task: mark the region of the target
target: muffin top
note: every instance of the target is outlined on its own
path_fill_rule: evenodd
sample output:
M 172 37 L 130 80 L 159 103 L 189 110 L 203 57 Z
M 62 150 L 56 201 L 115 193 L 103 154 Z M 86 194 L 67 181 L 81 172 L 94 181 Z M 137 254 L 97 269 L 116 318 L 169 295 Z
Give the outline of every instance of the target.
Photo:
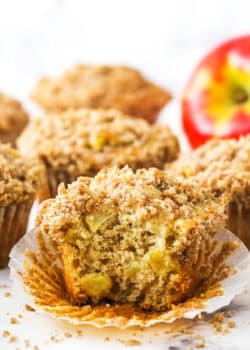
M 122 166 L 127 164 L 134 168 L 155 166 L 160 168 L 164 166 L 164 161 L 170 161 L 177 158 L 179 147 L 177 139 L 166 125 L 159 125 L 151 126 L 144 120 L 130 117 L 114 110 L 89 110 L 84 109 L 76 111 L 68 111 L 58 115 L 51 115 L 32 121 L 17 142 L 22 153 L 28 156 L 35 156 L 42 160 L 48 167 L 60 171 L 66 171 L 74 176 L 83 175 L 94 176 L 101 168 L 113 165 Z
M 211 271 L 212 262 L 209 258 L 209 251 L 212 247 L 213 235 L 224 226 L 223 206 L 218 202 L 214 202 L 211 194 L 204 189 L 197 192 L 192 185 L 181 183 L 168 176 L 166 172 L 153 168 L 133 171 L 127 167 L 120 169 L 115 167 L 100 171 L 94 178 L 80 177 L 66 188 L 61 184 L 56 198 L 43 202 L 37 220 L 41 232 L 57 243 L 58 253 L 64 263 L 64 274 L 68 290 L 75 303 L 98 303 L 104 300 L 119 303 L 130 303 L 138 305 L 143 309 L 158 311 L 170 308 L 173 303 L 177 303 L 193 294 L 202 280 L 206 280 L 208 271 Z
M 41 181 L 44 169 L 42 165 L 36 160 L 26 159 L 20 155 L 18 151 L 14 149 L 8 144 L 0 144 L 0 206 L 6 206 L 13 202 L 21 202 L 26 200 L 35 195 L 36 192 Z
M 24 110 L 21 104 L 17 101 L 11 98 L 0 92 L 0 133 L 7 134 L 11 134 L 14 136 L 12 137 L 17 137 L 21 132 L 28 122 L 28 115 Z
M 184 178 L 191 179 L 196 181 L 203 186 L 210 188 L 216 196 L 225 195 L 231 200 L 239 200 L 248 203 L 250 202 L 250 135 L 249 135 L 238 140 L 233 139 L 225 140 L 213 139 L 188 155 L 184 155 L 172 164 L 167 164 L 166 168 L 169 173 L 180 176 Z
M 66 188 L 62 183 L 58 188 L 58 194 L 56 198 L 43 201 L 38 218 L 38 224 L 41 224 L 43 229 L 61 240 L 63 232 L 62 229 L 67 228 L 78 218 L 92 213 L 98 208 L 105 213 L 108 207 L 111 211 L 118 207 L 120 212 L 126 212 L 130 216 L 129 219 L 138 226 L 147 224 L 151 218 L 160 217 L 165 222 L 172 222 L 178 219 L 196 218 L 198 220 L 205 218 L 209 220 L 207 213 L 216 213 L 221 211 L 221 203 L 214 202 L 212 193 L 205 189 L 196 190 L 193 185 L 186 182 L 182 182 L 173 178 L 164 171 L 155 168 L 145 169 L 140 169 L 135 172 L 127 166 L 121 169 L 114 167 L 102 170 L 94 177 L 80 177 Z
M 170 98 L 170 94 L 168 92 L 145 79 L 139 71 L 123 66 L 100 66 L 76 65 L 64 73 L 61 77 L 55 78 L 43 78 L 37 84 L 32 94 L 33 100 L 47 110 L 54 112 L 62 111 L 72 108 L 102 108 L 107 109 L 114 108 L 129 114 L 150 119 L 151 115 L 157 112 L 167 103 Z

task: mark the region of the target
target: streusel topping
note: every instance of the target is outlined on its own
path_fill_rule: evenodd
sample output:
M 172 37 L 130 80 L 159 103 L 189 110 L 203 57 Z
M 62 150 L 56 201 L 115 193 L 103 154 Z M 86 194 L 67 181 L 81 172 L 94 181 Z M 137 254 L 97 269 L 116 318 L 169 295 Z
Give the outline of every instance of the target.
M 239 199 L 247 204 L 250 203 L 250 135 L 236 140 L 232 139 L 228 140 L 221 140 L 215 139 L 208 142 L 190 154 L 181 157 L 174 163 L 167 165 L 166 169 L 169 173 L 180 176 L 184 178 L 195 180 L 200 184 L 211 189 L 215 195 L 219 196 L 222 194 L 226 194 L 230 200 L 237 200 Z
M 80 177 L 66 188 L 62 183 L 59 187 L 57 197 L 43 202 L 40 211 L 40 217 L 38 221 L 44 228 L 48 226 L 51 233 L 57 234 L 65 226 L 71 221 L 85 213 L 91 213 L 93 209 L 101 205 L 114 206 L 118 206 L 121 211 L 129 208 L 136 207 L 137 209 L 133 216 L 133 221 L 139 225 L 141 221 L 145 222 L 151 217 L 162 215 L 169 221 L 179 218 L 183 219 L 198 214 L 197 208 L 200 206 L 204 209 L 206 205 L 210 212 L 220 212 L 219 208 L 222 208 L 221 203 L 214 203 L 212 194 L 208 190 L 204 189 L 196 190 L 192 184 L 184 183 L 173 178 L 165 172 L 155 168 L 145 169 L 140 169 L 135 172 L 127 166 L 121 169 L 115 167 L 102 170 L 94 177 Z M 198 215 L 206 217 L 206 213 L 201 211 Z
M 102 108 L 106 109 L 115 108 L 129 114 L 150 119 L 150 114 L 157 112 L 167 103 L 170 98 L 170 94 L 168 92 L 145 79 L 139 71 L 123 66 L 92 66 L 79 64 L 73 67 L 65 72 L 61 77 L 55 78 L 44 78 L 39 81 L 32 95 L 33 99 L 48 111 L 56 112 L 65 110 L 71 108 Z
M 161 168 L 164 166 L 164 162 L 173 160 L 177 157 L 179 150 L 178 140 L 167 126 L 163 125 L 150 126 L 145 120 L 130 117 L 114 110 L 87 110 L 83 109 L 76 111 L 68 111 L 59 115 L 46 116 L 32 121 L 26 129 L 18 141 L 19 147 L 22 153 L 28 156 L 35 156 L 43 160 L 47 167 L 51 167 L 55 170 L 66 170 L 74 176 L 81 175 L 86 175 L 90 176 L 94 175 L 101 169 L 113 165 L 122 166 L 128 164 L 133 168 L 147 167 L 154 166 Z
M 42 165 L 36 160 L 28 160 L 21 156 L 17 150 L 13 149 L 10 145 L 6 144 L 0 144 L 0 206 L 6 206 L 13 202 L 21 202 L 26 200 L 35 195 L 39 185 L 41 182 L 44 174 L 44 170 Z

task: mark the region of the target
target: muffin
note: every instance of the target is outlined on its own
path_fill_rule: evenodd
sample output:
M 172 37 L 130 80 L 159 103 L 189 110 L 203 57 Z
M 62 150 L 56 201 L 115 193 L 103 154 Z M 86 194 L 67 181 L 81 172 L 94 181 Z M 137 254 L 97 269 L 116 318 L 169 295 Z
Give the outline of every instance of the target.
M 226 201 L 226 209 L 228 216 L 228 221 L 227 225 L 230 230 L 241 238 L 250 250 L 250 135 L 237 140 L 219 140 L 215 139 L 208 142 L 203 146 L 186 156 L 182 156 L 175 162 L 167 166 L 167 170 L 170 174 L 177 175 L 195 182 L 200 186 L 210 189 L 216 198 L 225 197 Z
M 98 109 L 96 108 L 109 109 L 113 108 L 134 116 L 144 118 L 151 123 L 155 121 L 160 111 L 171 98 L 170 93 L 162 88 L 145 79 L 139 71 L 128 67 L 120 66 L 102 66 L 76 65 L 57 78 L 42 78 L 37 84 L 32 94 L 32 99 L 48 112 L 56 113 L 70 109 L 89 108 Z
M 13 149 L 9 144 L 0 144 L 0 198 L 0 268 L 7 266 L 9 253 L 12 247 L 25 233 L 31 207 L 33 203 L 35 195 L 41 181 L 43 173 L 43 167 L 35 160 L 26 160 L 25 158 L 21 157 L 17 150 Z
M 68 294 L 74 304 L 129 304 L 137 306 L 144 310 L 159 311 L 168 310 L 172 305 L 180 302 L 193 295 L 206 280 L 213 270 L 210 253 L 214 248 L 213 235 L 224 226 L 225 219 L 222 204 L 214 201 L 210 191 L 202 190 L 197 192 L 192 185 L 180 183 L 163 171 L 154 168 L 134 171 L 127 167 L 120 169 L 115 167 L 100 171 L 95 177 L 80 177 L 66 188 L 62 183 L 59 187 L 57 196 L 42 203 L 37 220 L 40 232 L 47 237 L 56 248 L 63 265 L 63 273 Z
M 132 169 L 154 167 L 163 168 L 166 161 L 171 161 L 177 158 L 179 151 L 178 140 L 166 125 L 158 125 L 150 126 L 144 119 L 133 118 L 114 110 L 72 110 L 56 115 L 49 115 L 32 121 L 18 140 L 18 144 L 21 151 L 26 156 L 39 158 L 45 165 L 47 169 L 47 178 L 48 186 L 40 200 L 56 196 L 58 184 L 62 182 L 69 184 L 79 176 L 94 176 L 100 169 L 115 165 L 121 167 L 128 164 Z
M 17 101 L 11 98 L 0 92 L 0 142 L 5 143 L 10 143 L 13 145 L 15 145 L 16 138 L 20 135 L 22 131 L 27 124 L 29 119 L 28 115 L 23 108 L 21 104 Z

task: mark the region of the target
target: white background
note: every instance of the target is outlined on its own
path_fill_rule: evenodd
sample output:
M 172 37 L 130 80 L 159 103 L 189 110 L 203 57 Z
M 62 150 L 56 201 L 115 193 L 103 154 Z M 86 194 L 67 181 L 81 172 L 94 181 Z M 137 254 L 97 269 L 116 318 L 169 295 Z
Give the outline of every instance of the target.
M 90 63 L 114 63 L 131 65 L 143 70 L 147 76 L 170 89 L 176 97 L 176 101 L 166 108 L 163 114 L 164 118 L 180 135 L 179 122 L 180 113 L 178 102 L 184 86 L 194 67 L 205 53 L 220 42 L 236 35 L 250 33 L 250 1 L 246 0 L 153 0 L 87 0 L 25 0 L 0 0 L 0 90 L 17 97 L 30 107 L 28 97 L 37 78 L 46 74 L 58 74 L 70 65 L 81 62 Z M 4 289 L 0 296 L 0 330 L 11 328 L 18 334 L 21 344 L 10 344 L 0 336 L 0 350 L 20 348 L 24 350 L 24 338 L 31 338 L 33 344 L 40 345 L 40 349 L 73 349 L 106 348 L 110 348 L 112 343 L 104 343 L 104 338 L 99 331 L 97 336 L 80 339 L 73 345 L 71 338 L 64 343 L 48 345 L 48 338 L 62 326 L 49 320 L 27 314 L 21 326 L 9 326 L 9 317 L 24 309 L 21 301 L 17 303 L 13 295 L 10 299 L 4 298 Z M 208 349 L 246 349 L 250 341 L 249 334 L 249 313 L 244 307 L 238 315 L 237 323 L 241 322 L 242 326 L 235 329 L 227 336 L 208 336 Z M 154 336 L 154 345 L 147 343 L 144 348 L 167 349 L 170 344 L 166 337 L 158 341 Z M 8 282 L 8 271 L 1 271 L 0 276 L 0 283 Z M 114 342 L 113 349 L 127 348 L 118 342 Z
M 117 0 L 21 0 L 0 0 L 0 88 L 18 97 L 23 98 L 27 97 L 37 78 L 45 74 L 56 74 L 60 72 L 66 67 L 78 62 L 99 63 L 123 63 L 139 67 L 149 76 L 165 86 L 178 95 L 195 65 L 199 60 L 209 49 L 223 40 L 236 35 L 250 32 L 250 1 L 246 0 L 128 0 L 121 1 Z

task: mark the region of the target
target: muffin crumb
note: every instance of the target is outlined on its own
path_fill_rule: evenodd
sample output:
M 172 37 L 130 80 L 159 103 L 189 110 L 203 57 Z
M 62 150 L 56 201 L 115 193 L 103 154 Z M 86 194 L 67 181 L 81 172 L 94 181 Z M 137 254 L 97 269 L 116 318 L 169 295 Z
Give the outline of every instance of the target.
M 130 339 L 126 340 L 122 339 L 119 339 L 119 342 L 127 346 L 138 346 L 142 345 L 141 341 L 140 341 L 136 339 Z
M 17 336 L 11 336 L 9 339 L 10 344 L 11 343 L 13 343 L 17 342 L 18 338 Z
M 2 334 L 3 338 L 9 337 L 11 334 L 8 330 L 4 330 Z
M 29 339 L 25 339 L 24 342 L 25 343 L 25 347 L 30 347 L 30 340 Z
M 11 317 L 10 322 L 12 324 L 19 324 L 19 322 L 17 318 L 13 317 Z
M 25 304 L 25 310 L 28 311 L 33 312 L 36 310 L 34 308 L 27 304 Z

